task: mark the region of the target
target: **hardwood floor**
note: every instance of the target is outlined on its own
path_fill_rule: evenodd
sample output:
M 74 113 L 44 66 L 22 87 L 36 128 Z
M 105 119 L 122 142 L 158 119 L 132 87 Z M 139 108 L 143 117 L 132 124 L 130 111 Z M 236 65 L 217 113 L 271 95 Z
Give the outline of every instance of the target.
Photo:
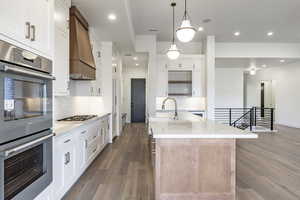
M 259 134 L 259 139 L 253 141 L 249 140 L 240 140 L 237 145 L 237 179 L 239 200 L 300 200 L 300 129 L 289 128 L 287 127 L 279 126 L 275 128 L 280 132 L 273 134 L 267 134 L 265 133 Z
M 115 143 L 109 146 L 100 154 L 89 168 L 71 189 L 68 194 L 64 197 L 64 200 L 154 200 L 153 179 L 153 174 L 149 158 L 148 139 L 146 129 L 144 124 L 129 124 L 126 127 L 122 136 L 116 139 Z M 296 129 L 280 126 L 276 128 L 280 131 L 275 134 L 259 134 L 259 139 L 255 140 L 242 140 L 237 143 L 237 181 L 238 187 L 237 192 L 238 200 L 300 200 L 300 130 Z

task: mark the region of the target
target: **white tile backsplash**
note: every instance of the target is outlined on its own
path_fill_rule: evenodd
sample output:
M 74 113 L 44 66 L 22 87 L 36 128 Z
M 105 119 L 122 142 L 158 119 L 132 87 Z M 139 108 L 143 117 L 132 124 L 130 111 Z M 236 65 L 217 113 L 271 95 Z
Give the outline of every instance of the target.
M 205 98 L 197 97 L 175 97 L 175 98 L 177 102 L 178 110 L 205 110 L 205 103 L 206 99 Z M 156 100 L 156 108 L 157 110 L 161 110 L 162 108 L 162 104 L 163 100 L 167 97 L 157 97 Z M 168 101 L 166 104 L 166 110 L 173 110 L 174 108 L 174 104 L 172 101 Z
M 98 114 L 103 112 L 104 111 L 103 98 L 101 97 L 85 97 L 75 96 L 77 97 L 71 96 L 66 96 L 62 97 L 54 97 L 54 120 L 56 120 L 60 119 L 74 115 L 81 115 Z

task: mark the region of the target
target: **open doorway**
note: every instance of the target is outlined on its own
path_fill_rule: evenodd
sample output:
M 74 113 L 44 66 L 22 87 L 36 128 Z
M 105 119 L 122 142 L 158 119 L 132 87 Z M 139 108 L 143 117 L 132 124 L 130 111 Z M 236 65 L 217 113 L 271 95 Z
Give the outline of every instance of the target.
M 275 82 L 271 80 L 267 80 L 265 81 L 261 81 L 260 85 L 261 89 L 260 100 L 260 106 L 263 108 L 274 108 L 275 106 L 274 83 Z
M 145 79 L 131 79 L 131 122 L 145 122 L 145 94 L 145 89 L 146 83 Z

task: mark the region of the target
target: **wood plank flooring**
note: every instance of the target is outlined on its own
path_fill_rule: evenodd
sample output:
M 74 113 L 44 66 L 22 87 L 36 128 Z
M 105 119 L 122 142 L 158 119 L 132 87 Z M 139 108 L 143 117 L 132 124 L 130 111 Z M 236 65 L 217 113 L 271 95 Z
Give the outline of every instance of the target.
M 114 144 L 108 146 L 96 159 L 93 163 L 67 194 L 63 200 L 154 200 L 154 187 L 153 174 L 149 158 L 148 140 L 146 128 L 144 124 L 130 124 L 125 127 L 124 134 L 116 140 Z M 242 140 L 237 143 L 237 181 L 238 187 L 237 192 L 238 200 L 300 200 L 300 130 L 296 129 L 280 126 L 276 128 L 280 131 L 275 134 L 260 134 L 258 140 Z

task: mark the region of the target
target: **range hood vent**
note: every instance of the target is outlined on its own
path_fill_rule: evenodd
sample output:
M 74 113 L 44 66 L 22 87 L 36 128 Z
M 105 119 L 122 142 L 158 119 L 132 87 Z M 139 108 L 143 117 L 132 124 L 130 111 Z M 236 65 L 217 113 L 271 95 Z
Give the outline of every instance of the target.
M 89 24 L 74 5 L 70 9 L 70 78 L 74 80 L 96 80 L 96 67 L 94 59 L 92 52 L 92 49 L 89 36 Z

